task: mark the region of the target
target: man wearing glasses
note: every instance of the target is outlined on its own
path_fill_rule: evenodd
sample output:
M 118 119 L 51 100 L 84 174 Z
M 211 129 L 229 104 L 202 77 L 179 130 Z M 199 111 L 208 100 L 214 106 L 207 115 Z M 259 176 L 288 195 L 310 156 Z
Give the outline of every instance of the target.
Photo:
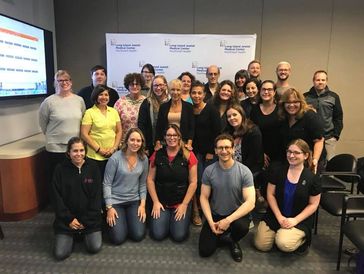
M 225 134 L 221 134 L 215 140 L 215 153 L 217 154 L 219 161 L 212 164 L 205 169 L 202 177 L 202 181 L 200 201 L 202 209 L 206 219 L 201 231 L 199 241 L 199 250 L 200 256 L 205 257 L 211 256 L 220 244 L 225 244 L 229 245 L 232 258 L 237 262 L 241 262 L 243 255 L 238 242 L 248 233 L 250 221 L 249 214 L 254 208 L 255 202 L 255 192 L 252 173 L 247 167 L 233 159 L 234 151 L 233 147 L 234 143 L 232 136 Z
M 220 76 L 220 68 L 215 65 L 211 65 L 207 68 L 206 73 L 206 77 L 208 80 L 208 81 L 205 85 L 205 97 L 204 101 L 206 102 L 213 96 L 217 89 L 219 84 L 218 80 Z

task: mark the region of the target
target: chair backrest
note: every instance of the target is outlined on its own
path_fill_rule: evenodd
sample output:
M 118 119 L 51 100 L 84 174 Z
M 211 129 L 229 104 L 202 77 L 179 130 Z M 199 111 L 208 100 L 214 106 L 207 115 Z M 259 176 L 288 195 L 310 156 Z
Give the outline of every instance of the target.
M 356 157 L 350 154 L 338 154 L 332 158 L 328 161 L 326 167 L 326 171 L 347 172 L 357 173 L 357 161 Z M 344 181 L 351 181 L 353 177 L 349 177 L 344 175 L 337 175 L 336 177 Z

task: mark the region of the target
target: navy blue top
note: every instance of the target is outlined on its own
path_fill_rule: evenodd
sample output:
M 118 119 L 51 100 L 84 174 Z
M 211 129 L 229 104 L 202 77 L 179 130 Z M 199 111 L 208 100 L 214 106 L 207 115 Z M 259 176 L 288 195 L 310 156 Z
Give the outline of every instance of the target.
M 284 192 L 284 199 L 282 211 L 283 216 L 288 217 L 293 217 L 292 214 L 293 205 L 295 193 L 297 185 L 289 181 L 287 177 L 285 181 Z

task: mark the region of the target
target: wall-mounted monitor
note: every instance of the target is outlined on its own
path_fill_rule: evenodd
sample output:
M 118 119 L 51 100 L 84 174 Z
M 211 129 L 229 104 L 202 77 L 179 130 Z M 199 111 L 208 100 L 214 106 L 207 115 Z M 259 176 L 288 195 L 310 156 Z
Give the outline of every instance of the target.
M 54 92 L 53 84 L 54 68 L 53 43 L 53 37 L 52 32 L 21 21 L 2 14 L 0 14 L 0 100 L 18 98 L 29 98 L 41 96 L 45 96 Z

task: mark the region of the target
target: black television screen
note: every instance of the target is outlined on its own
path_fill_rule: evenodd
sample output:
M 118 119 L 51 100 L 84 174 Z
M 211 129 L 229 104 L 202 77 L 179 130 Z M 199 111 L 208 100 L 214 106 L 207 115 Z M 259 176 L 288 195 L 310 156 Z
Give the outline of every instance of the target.
M 53 92 L 54 60 L 53 59 L 53 39 L 52 32 L 46 30 L 4 15 L 0 14 L 0 99 L 20 98 L 44 96 Z

